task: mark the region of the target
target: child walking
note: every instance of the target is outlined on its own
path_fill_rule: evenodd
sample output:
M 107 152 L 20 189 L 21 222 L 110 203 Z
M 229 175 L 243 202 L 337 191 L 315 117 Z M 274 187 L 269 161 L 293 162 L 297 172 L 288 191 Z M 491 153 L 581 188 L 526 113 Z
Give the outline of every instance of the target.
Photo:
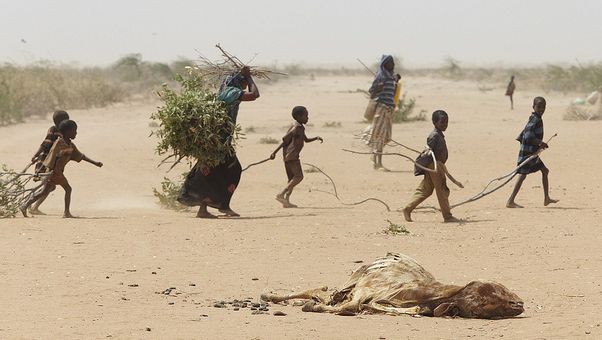
M 524 161 L 539 150 L 548 148 L 548 145 L 543 141 L 544 131 L 543 121 L 542 117 L 546 108 L 546 100 L 542 97 L 535 97 L 533 103 L 533 111 L 525 127 L 516 139 L 521 143 L 518 159 L 518 165 Z M 527 175 L 538 171 L 542 171 L 542 180 L 544 195 L 544 206 L 558 202 L 558 200 L 550 198 L 549 193 L 549 185 L 548 178 L 549 170 L 540 158 L 536 157 L 518 169 L 517 172 L 519 175 L 512 193 L 507 202 L 506 207 L 511 208 L 521 208 L 523 207 L 515 203 L 515 199 Z
M 307 138 L 305 134 L 305 129 L 304 124 L 308 123 L 308 110 L 302 106 L 295 106 L 292 111 L 292 116 L 295 120 L 294 124 L 282 139 L 283 141 L 271 155 L 270 158 L 273 160 L 280 149 L 283 149 L 283 155 L 286 173 L 288 179 L 288 183 L 284 190 L 276 196 L 276 200 L 282 204 L 284 208 L 295 208 L 296 206 L 290 202 L 290 197 L 295 186 L 299 184 L 303 179 L 303 173 L 299 156 L 305 142 L 312 142 L 318 140 L 322 143 L 323 141 L 322 137 Z
M 61 122 L 69 119 L 69 116 L 67 112 L 62 110 L 58 110 L 53 113 L 53 120 L 54 124 L 48 130 L 45 138 L 37 151 L 32 158 L 32 163 L 35 163 L 35 173 L 38 174 L 47 171 L 43 164 L 54 143 L 60 135 L 58 128 Z M 29 211 L 33 215 L 45 215 L 39 209 L 39 207 L 47 197 L 49 193 L 55 189 L 53 186 L 46 195 L 42 197 L 33 205 Z
M 435 191 L 437 196 L 438 202 L 445 222 L 462 222 L 452 215 L 449 202 L 449 196 L 450 192 L 446 182 L 446 171 L 444 166 L 437 166 L 437 173 L 427 172 L 418 167 L 415 167 L 415 176 L 424 175 L 423 179 L 418 186 L 410 201 L 403 210 L 403 214 L 406 221 L 412 222 L 411 213 L 417 206 L 431 195 Z M 448 124 L 448 114 L 442 110 L 433 111 L 432 118 L 434 129 L 427 138 L 427 144 L 434 154 L 438 165 L 445 164 L 448 158 L 448 151 L 443 131 L 446 131 Z M 433 160 L 431 155 L 420 155 L 417 162 L 426 167 L 433 168 Z M 463 187 L 458 181 L 457 186 Z
M 32 197 L 29 201 L 22 205 L 20 209 L 24 217 L 27 217 L 27 210 L 29 206 L 43 197 L 45 198 L 58 184 L 65 190 L 65 206 L 63 218 L 74 218 L 70 212 L 70 205 L 72 189 L 63 173 L 66 165 L 71 159 L 77 162 L 83 160 L 99 167 L 103 167 L 103 163 L 94 161 L 87 157 L 78 150 L 72 140 L 76 138 L 77 132 L 77 124 L 71 120 L 66 120 L 61 122 L 58 128 L 60 135 L 53 144 L 43 164 L 47 168 L 53 173 L 48 177 L 41 193 Z

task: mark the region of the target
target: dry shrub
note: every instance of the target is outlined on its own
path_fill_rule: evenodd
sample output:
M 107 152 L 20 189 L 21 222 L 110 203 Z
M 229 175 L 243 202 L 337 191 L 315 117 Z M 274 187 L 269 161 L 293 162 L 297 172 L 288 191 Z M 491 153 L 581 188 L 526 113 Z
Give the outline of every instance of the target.
M 74 69 L 46 62 L 42 62 L 31 66 L 19 67 L 8 64 L 0 67 L 0 125 L 9 124 L 19 122 L 30 116 L 42 116 L 56 109 L 80 109 L 92 107 L 102 107 L 123 99 L 123 93 L 117 85 L 111 83 L 103 74 L 102 70 L 95 68 Z
M 602 120 L 602 113 L 599 109 L 597 110 L 587 106 L 571 104 L 567 109 L 567 110 L 563 117 L 564 120 L 572 121 L 595 120 Z
M 183 181 L 177 183 L 166 177 L 164 177 L 161 183 L 161 189 L 159 190 L 153 187 L 153 192 L 154 196 L 158 199 L 159 205 L 163 208 L 178 211 L 184 211 L 188 210 L 188 207 L 181 204 L 177 200 Z M 184 178 L 186 174 L 182 176 Z

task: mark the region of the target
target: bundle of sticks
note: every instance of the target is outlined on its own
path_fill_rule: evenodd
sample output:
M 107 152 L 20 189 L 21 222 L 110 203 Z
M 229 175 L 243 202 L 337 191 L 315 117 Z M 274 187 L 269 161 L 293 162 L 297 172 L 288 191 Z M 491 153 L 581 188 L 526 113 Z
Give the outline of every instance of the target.
M 3 165 L 0 174 L 0 218 L 14 217 L 18 213 L 21 206 L 35 195 L 41 191 L 45 183 L 45 179 L 52 173 L 28 173 L 27 171 L 34 163 L 30 163 L 22 172 L 17 172 Z
M 219 50 L 223 59 L 218 61 L 211 60 L 203 55 L 198 51 L 200 60 L 199 64 L 187 67 L 190 74 L 200 76 L 216 85 L 229 74 L 240 71 L 244 67 L 248 67 L 250 70 L 253 77 L 261 79 L 271 79 L 270 76 L 277 75 L 288 75 L 285 73 L 279 72 L 258 67 L 248 65 L 255 57 L 255 56 L 247 62 L 243 62 L 237 57 L 227 51 L 218 44 L 215 47 Z

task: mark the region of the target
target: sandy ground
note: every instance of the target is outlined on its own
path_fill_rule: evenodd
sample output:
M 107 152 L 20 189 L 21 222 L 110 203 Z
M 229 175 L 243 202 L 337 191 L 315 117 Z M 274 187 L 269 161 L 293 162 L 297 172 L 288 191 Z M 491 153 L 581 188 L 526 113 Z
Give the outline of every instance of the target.
M 376 202 L 353 207 L 342 206 L 332 196 L 309 189 L 332 189 L 319 173 L 308 173 L 291 199 L 301 208 L 284 210 L 273 198 L 286 182 L 281 158 L 246 171 L 231 205 L 244 217 L 237 219 L 201 220 L 194 218 L 194 211 L 178 213 L 158 208 L 151 189 L 158 186 L 167 169 L 155 167 L 161 158 L 153 153 L 155 140 L 150 137 L 149 116 L 157 104 L 123 104 L 108 108 L 69 112 L 79 124 L 78 147 L 89 156 L 106 164 L 101 170 L 87 163 L 70 163 L 65 171 L 74 189 L 72 211 L 79 219 L 61 220 L 63 192 L 57 189 L 42 208 L 49 216 L 0 220 L 0 275 L 4 292 L 1 296 L 0 338 L 227 338 L 260 339 L 352 338 L 367 339 L 432 338 L 602 338 L 601 316 L 602 304 L 602 252 L 600 248 L 600 159 L 602 122 L 570 122 L 561 120 L 565 106 L 575 96 L 550 93 L 545 118 L 546 135 L 559 134 L 542 157 L 550 169 L 551 195 L 561 203 L 544 208 L 540 174 L 529 175 L 517 200 L 525 209 L 510 210 L 504 207 L 511 185 L 482 200 L 453 209 L 456 216 L 467 220 L 462 224 L 442 224 L 440 215 L 428 209 L 414 212 L 415 223 L 406 223 L 399 212 L 387 212 Z M 263 291 L 287 292 L 325 285 L 333 288 L 344 283 L 359 260 L 367 262 L 390 251 L 402 252 L 415 258 L 442 282 L 464 284 L 477 278 L 501 282 L 525 300 L 526 312 L 518 318 L 498 321 L 368 315 L 353 317 L 306 313 L 294 306 L 272 306 L 270 312 L 281 310 L 288 316 L 251 315 L 250 311 L 213 308 L 215 301 L 258 297 Z M 255 133 L 248 133 L 238 153 L 243 165 L 266 158 L 275 146 L 258 143 L 261 137 L 281 138 L 291 119 L 289 113 L 293 105 L 305 105 L 311 110 L 307 136 L 322 135 L 325 144 L 309 143 L 302 152 L 302 161 L 318 165 L 335 178 L 342 199 L 352 202 L 372 195 L 387 201 L 394 210 L 403 206 L 420 180 L 411 173 L 412 164 L 400 158 L 385 158 L 385 165 L 395 171 L 385 173 L 372 170 L 368 157 L 341 152 L 342 148 L 362 149 L 362 144 L 352 137 L 365 126 L 361 121 L 366 99 L 354 89 L 369 87 L 369 77 L 296 78 L 262 86 L 262 97 L 255 103 L 243 103 L 238 119 L 243 128 L 254 127 Z M 418 110 L 447 109 L 451 119 L 446 136 L 450 152 L 448 168 L 467 187 L 461 190 L 450 183 L 452 204 L 479 192 L 488 181 L 513 169 L 519 145 L 514 139 L 530 116 L 532 98 L 541 93 L 518 89 L 514 112 L 510 110 L 502 84 L 494 84 L 494 91 L 481 92 L 476 83 L 417 78 L 407 80 L 408 95 L 417 99 Z M 1 128 L 0 162 L 20 169 L 37 147 L 50 123 L 49 119 Z M 420 149 L 432 127 L 429 121 L 394 125 L 393 137 L 399 141 Z M 411 235 L 386 235 L 387 220 L 406 226 Z M 183 165 L 167 175 L 175 178 L 187 169 Z M 325 121 L 342 123 L 340 128 L 324 128 Z M 175 286 L 171 295 L 155 294 Z M 424 204 L 436 205 L 435 197 Z

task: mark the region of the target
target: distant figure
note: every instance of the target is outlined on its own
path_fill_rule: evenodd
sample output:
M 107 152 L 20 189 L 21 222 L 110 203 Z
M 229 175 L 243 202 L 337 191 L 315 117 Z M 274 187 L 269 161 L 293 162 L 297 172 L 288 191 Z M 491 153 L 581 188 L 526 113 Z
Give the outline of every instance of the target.
M 511 110 L 513 110 L 513 95 L 516 87 L 514 81 L 515 77 L 516 76 L 512 75 L 509 83 L 508 83 L 505 95 L 508 96 L 509 96 L 511 105 Z
M 546 100 L 542 97 L 535 97 L 533 103 L 533 107 L 534 111 L 531 115 L 525 127 L 516 139 L 521 144 L 518 159 L 518 165 L 541 149 L 545 149 L 549 146 L 543 141 L 544 133 L 544 129 L 542 117 L 546 108 Z M 515 203 L 515 199 L 520 189 L 523 182 L 528 174 L 540 171 L 542 172 L 542 181 L 544 193 L 544 207 L 559 201 L 549 197 L 548 169 L 538 156 L 532 160 L 518 169 L 519 176 L 512 193 L 507 202 L 506 207 L 511 208 L 521 208 L 523 207 Z
M 308 110 L 302 106 L 295 106 L 292 111 L 292 115 L 295 121 L 294 125 L 290 128 L 284 137 L 282 142 L 271 155 L 270 159 L 274 160 L 278 151 L 282 148 L 284 161 L 288 182 L 284 190 L 276 196 L 276 200 L 282 204 L 284 208 L 295 208 L 296 206 L 290 202 L 290 197 L 295 186 L 299 184 L 303 179 L 303 172 L 299 156 L 305 142 L 311 142 L 319 140 L 322 144 L 323 140 L 321 137 L 307 138 L 304 125 L 308 122 Z
M 34 196 L 20 208 L 24 217 L 27 217 L 27 210 L 31 204 L 42 198 L 45 198 L 58 184 L 65 190 L 64 209 L 63 218 L 74 218 L 70 212 L 70 205 L 72 189 L 67 179 L 64 175 L 64 169 L 67 163 L 72 160 L 79 162 L 83 160 L 92 164 L 98 167 L 102 167 L 103 163 L 92 160 L 80 152 L 72 141 L 77 136 L 77 124 L 71 120 L 65 120 L 59 124 L 58 130 L 60 137 L 56 139 L 49 153 L 44 162 L 44 166 L 53 172 L 47 179 L 42 192 Z
M 382 160 L 382 153 L 385 145 L 391 140 L 393 119 L 392 116 L 395 105 L 394 100 L 397 86 L 397 82 L 401 77 L 398 75 L 394 75 L 394 70 L 395 64 L 392 55 L 383 55 L 379 67 L 372 85 L 369 90 L 370 95 L 372 100 L 376 103 L 374 107 L 374 116 L 369 135 L 369 144 L 374 154 L 372 155 L 373 167 L 378 170 L 387 170 L 383 167 Z

